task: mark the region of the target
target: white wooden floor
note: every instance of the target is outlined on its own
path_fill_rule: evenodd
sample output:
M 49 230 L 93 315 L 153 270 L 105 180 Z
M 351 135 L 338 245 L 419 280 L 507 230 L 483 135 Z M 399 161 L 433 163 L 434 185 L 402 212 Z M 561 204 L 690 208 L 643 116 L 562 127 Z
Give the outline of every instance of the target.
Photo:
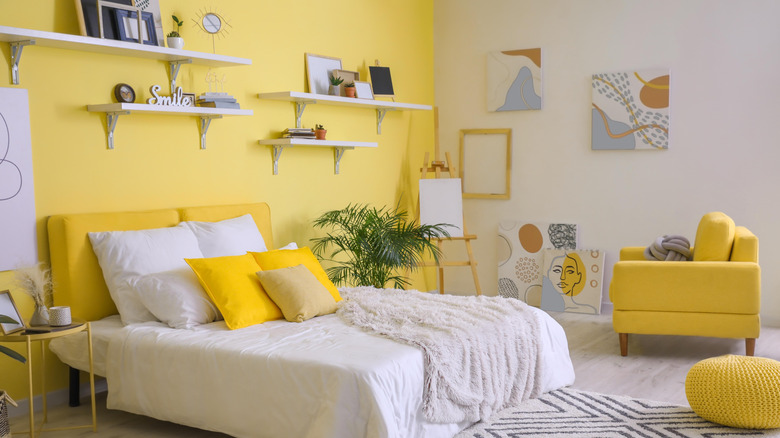
M 629 338 L 629 356 L 624 358 L 619 355 L 618 339 L 611 326 L 611 314 L 597 316 L 566 313 L 556 313 L 552 316 L 561 323 L 567 333 L 572 359 L 575 367 L 576 381 L 572 388 L 590 391 L 631 396 L 687 405 L 684 389 L 685 376 L 692 365 L 705 358 L 728 354 L 744 354 L 744 341 L 736 340 L 690 337 L 660 336 L 644 336 L 634 335 Z M 225 437 L 226 435 L 194 429 L 118 411 L 110 411 L 105 408 L 105 393 L 98 394 L 98 434 L 94 434 L 88 429 L 44 433 L 43 438 L 86 437 L 98 436 L 104 438 L 138 436 L 154 438 L 159 437 Z M 89 403 L 86 398 L 80 408 L 70 408 L 65 405 L 52 408 L 49 413 L 50 426 L 57 426 L 90 423 Z M 757 342 L 756 355 L 780 360 L 780 328 L 765 328 Z M 27 416 L 12 418 L 12 431 L 27 430 Z

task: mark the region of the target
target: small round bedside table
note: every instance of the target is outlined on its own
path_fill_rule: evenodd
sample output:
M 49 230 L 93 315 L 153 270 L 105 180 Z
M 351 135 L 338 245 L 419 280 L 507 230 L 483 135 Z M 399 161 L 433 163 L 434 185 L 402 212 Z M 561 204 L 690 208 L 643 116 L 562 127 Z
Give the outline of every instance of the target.
M 74 319 L 71 325 L 59 327 L 44 326 L 31 328 L 11 334 L 0 336 L 0 343 L 21 342 L 26 343 L 26 356 L 29 392 L 29 415 L 30 431 L 16 432 L 16 434 L 28 434 L 31 438 L 35 438 L 36 434 L 45 431 L 51 431 L 84 428 L 92 428 L 93 432 L 97 432 L 96 406 L 95 399 L 93 355 L 91 326 L 89 322 L 82 320 Z M 45 341 L 78 333 L 86 330 L 88 344 L 92 421 L 91 425 L 51 428 L 44 429 L 47 419 L 47 403 L 45 383 Z M 40 341 L 41 351 L 41 387 L 43 406 L 43 420 L 39 428 L 36 432 L 34 417 L 34 407 L 32 349 L 32 342 Z

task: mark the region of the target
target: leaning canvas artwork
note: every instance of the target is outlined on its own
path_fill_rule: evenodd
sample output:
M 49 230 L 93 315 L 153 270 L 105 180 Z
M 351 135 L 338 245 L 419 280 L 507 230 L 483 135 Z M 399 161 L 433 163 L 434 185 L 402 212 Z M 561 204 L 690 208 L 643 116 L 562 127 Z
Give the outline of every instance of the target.
M 542 65 L 541 61 L 542 53 L 541 48 L 489 52 L 487 58 L 487 106 L 489 111 L 538 110 L 542 109 Z
M 552 248 L 573 250 L 577 245 L 577 224 L 527 222 L 523 221 L 500 221 L 498 228 L 498 260 L 499 292 L 500 296 L 516 298 L 536 307 L 540 307 L 542 292 L 542 270 L 544 248 Z
M 543 277 L 541 304 L 542 310 L 591 314 L 600 314 L 603 276 L 604 252 L 597 250 L 571 250 L 545 249 L 542 269 Z
M 592 76 L 592 117 L 591 146 L 593 150 L 666 150 L 669 146 L 670 70 L 654 69 L 629 72 L 597 74 Z

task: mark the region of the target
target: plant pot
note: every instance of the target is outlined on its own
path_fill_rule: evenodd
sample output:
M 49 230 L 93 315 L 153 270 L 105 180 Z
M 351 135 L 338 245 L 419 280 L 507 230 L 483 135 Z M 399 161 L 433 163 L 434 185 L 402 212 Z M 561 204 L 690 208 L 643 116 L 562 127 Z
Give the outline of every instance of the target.
M 356 96 L 356 88 L 354 87 L 345 87 L 345 91 L 346 97 L 355 98 Z
M 339 85 L 330 85 L 329 88 L 329 95 L 338 96 L 340 95 L 340 89 Z
M 167 42 L 167 46 L 170 48 L 177 49 L 183 49 L 184 45 L 184 41 L 182 37 L 166 37 Z
M 327 130 L 321 129 L 316 129 L 315 132 L 315 139 L 320 140 L 325 140 L 326 136 Z

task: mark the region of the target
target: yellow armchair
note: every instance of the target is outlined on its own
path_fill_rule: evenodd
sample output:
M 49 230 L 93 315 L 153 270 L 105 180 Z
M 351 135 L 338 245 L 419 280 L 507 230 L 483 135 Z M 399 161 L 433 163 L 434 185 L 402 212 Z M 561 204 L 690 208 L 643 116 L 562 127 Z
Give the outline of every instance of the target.
M 680 335 L 731 338 L 744 338 L 746 342 L 746 355 L 753 356 L 756 342 L 760 332 L 760 268 L 758 262 L 758 238 L 745 227 L 735 225 L 732 219 L 720 211 L 704 215 L 700 222 L 694 243 L 692 261 L 647 261 L 644 256 L 644 247 L 629 247 L 621 249 L 620 260 L 614 266 L 609 292 L 613 306 L 613 328 L 619 335 L 621 355 L 626 357 L 628 348 L 628 334 Z

